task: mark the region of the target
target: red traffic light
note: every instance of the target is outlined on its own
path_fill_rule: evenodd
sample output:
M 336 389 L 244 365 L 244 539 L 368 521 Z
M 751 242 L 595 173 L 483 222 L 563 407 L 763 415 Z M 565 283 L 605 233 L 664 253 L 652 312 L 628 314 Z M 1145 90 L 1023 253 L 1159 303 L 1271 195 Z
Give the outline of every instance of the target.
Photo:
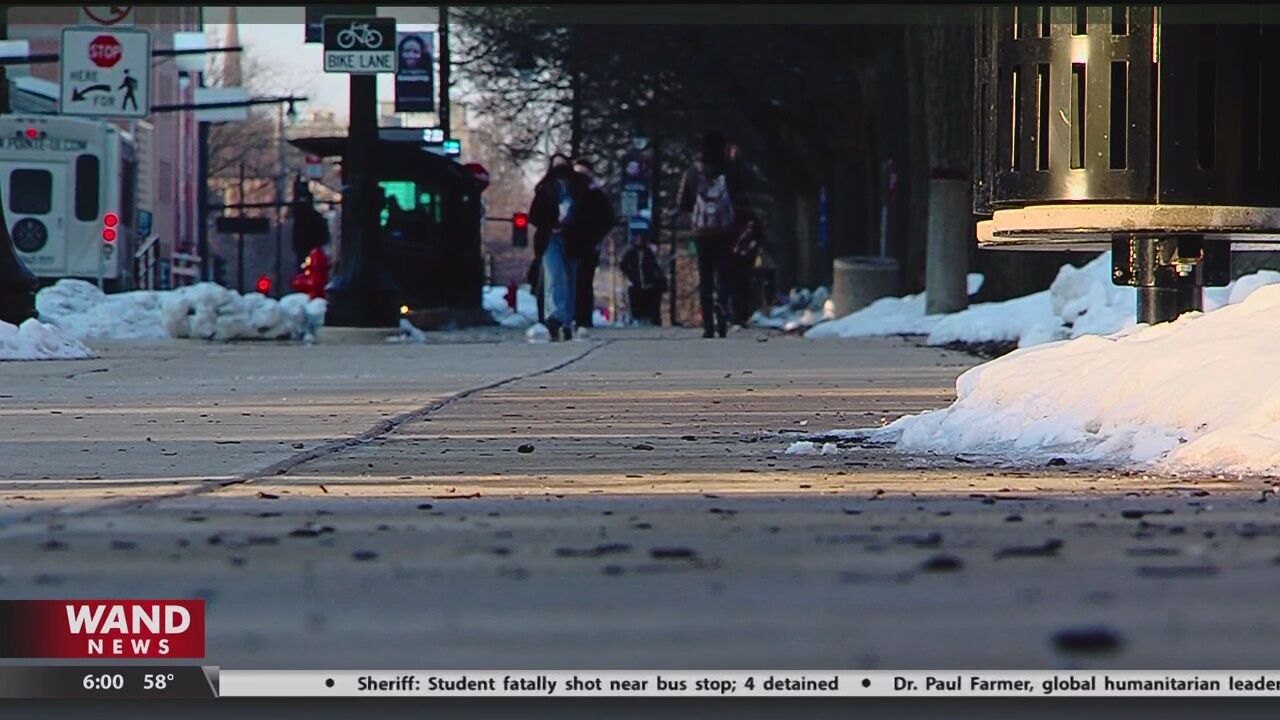
M 270 277 L 264 274 L 259 277 L 256 282 L 256 289 L 258 293 L 265 295 L 269 294 L 271 290 L 272 284 Z
M 103 223 L 108 228 L 115 228 L 119 221 L 118 215 L 112 212 L 108 212 L 103 217 Z
M 515 213 L 512 218 L 513 226 L 517 229 L 525 229 L 528 225 L 528 216 L 524 213 Z
M 27 127 L 25 133 L 27 139 L 32 140 L 36 140 L 39 135 L 39 131 L 34 127 Z
M 107 227 L 102 230 L 102 238 L 105 243 L 114 243 L 117 238 L 117 232 L 114 228 Z

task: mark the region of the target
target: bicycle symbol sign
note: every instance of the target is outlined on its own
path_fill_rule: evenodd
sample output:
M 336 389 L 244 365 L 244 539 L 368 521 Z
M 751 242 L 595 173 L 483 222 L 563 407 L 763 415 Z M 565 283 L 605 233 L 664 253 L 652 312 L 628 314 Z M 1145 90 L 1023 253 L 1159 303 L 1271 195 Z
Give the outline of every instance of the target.
M 324 18 L 324 42 L 325 72 L 356 74 L 395 73 L 397 66 L 397 58 L 395 48 L 396 27 L 394 18 L 364 17 L 329 17 Z

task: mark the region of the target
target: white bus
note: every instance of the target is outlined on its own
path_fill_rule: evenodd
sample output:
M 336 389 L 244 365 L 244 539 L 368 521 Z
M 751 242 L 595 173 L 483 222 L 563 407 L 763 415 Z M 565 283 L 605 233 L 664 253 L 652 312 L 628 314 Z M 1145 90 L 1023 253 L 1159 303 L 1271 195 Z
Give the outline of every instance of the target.
M 137 159 L 134 140 L 128 133 L 109 123 L 87 119 L 47 115 L 0 115 L 0 188 L 6 221 L 20 258 L 45 286 L 63 278 L 78 278 L 97 283 L 100 276 L 107 292 L 129 289 L 133 286 L 133 254 L 140 240 L 136 236 Z M 104 242 L 104 229 L 114 220 L 115 242 Z

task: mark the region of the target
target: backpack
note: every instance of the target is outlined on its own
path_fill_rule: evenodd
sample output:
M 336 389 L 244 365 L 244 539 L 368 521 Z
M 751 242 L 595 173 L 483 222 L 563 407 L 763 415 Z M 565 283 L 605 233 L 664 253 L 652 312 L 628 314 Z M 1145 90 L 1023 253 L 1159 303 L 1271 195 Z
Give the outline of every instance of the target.
M 712 179 L 700 172 L 697 191 L 692 216 L 692 227 L 694 231 L 720 230 L 729 227 L 733 220 L 733 209 L 725 175 L 721 174 Z

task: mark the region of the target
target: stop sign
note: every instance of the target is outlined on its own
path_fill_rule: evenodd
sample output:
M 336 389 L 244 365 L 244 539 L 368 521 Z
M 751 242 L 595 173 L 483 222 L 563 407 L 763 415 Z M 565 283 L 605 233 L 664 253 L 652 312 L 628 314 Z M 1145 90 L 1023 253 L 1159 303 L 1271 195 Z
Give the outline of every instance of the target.
M 89 46 L 89 59 L 97 66 L 103 68 L 110 68 L 116 65 L 122 57 L 122 46 L 114 36 L 104 34 L 96 37 Z
M 480 182 L 485 189 L 490 183 L 490 176 L 486 168 L 479 163 L 472 162 L 463 166 L 474 175 Z

